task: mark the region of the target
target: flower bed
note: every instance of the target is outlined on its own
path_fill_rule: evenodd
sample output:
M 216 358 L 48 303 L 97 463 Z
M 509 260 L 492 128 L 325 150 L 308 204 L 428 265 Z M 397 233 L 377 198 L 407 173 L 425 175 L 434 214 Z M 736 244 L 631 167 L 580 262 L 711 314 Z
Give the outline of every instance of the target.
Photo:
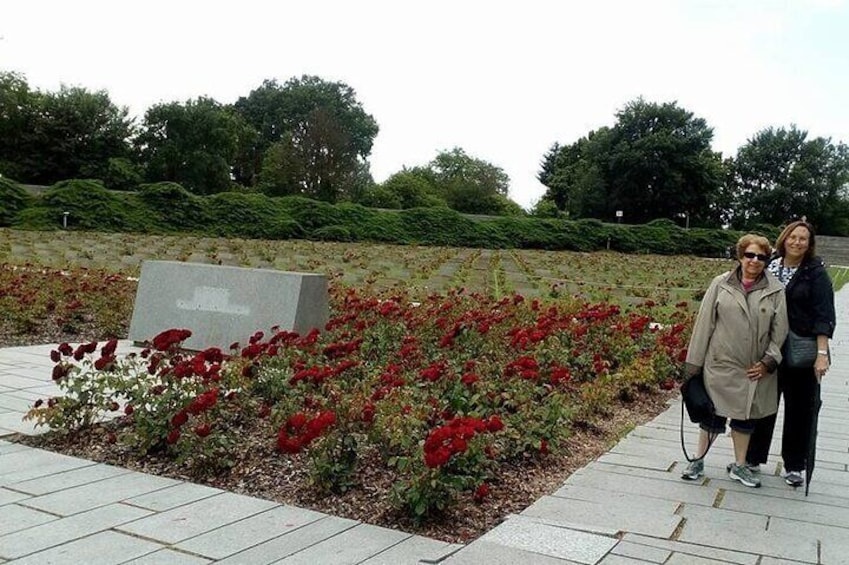
M 278 459 L 296 461 L 306 469 L 314 490 L 335 495 L 364 486 L 356 480 L 364 466 L 384 468 L 394 479 L 388 495 L 396 508 L 417 522 L 437 518 L 462 499 L 484 503 L 497 487 L 502 470 L 521 468 L 564 448 L 575 431 L 609 415 L 616 402 L 659 388 L 669 389 L 686 344 L 692 315 L 684 301 L 671 310 L 647 301 L 626 310 L 610 303 L 589 303 L 567 298 L 548 304 L 514 295 L 499 299 L 457 291 L 431 296 L 419 303 L 404 293 L 372 294 L 336 287 L 331 298 L 333 317 L 323 330 L 300 335 L 285 331 L 255 335 L 225 351 L 214 348 L 194 354 L 179 350 L 188 332 L 175 328 L 155 337 L 143 354 L 123 359 L 114 357 L 114 341 L 60 347 L 54 354 L 54 378 L 66 395 L 37 403 L 29 417 L 67 434 L 92 425 L 106 413 L 123 414 L 106 439 L 141 457 L 166 457 L 197 477 L 236 472 L 243 459 L 239 449 L 247 429 L 259 434 Z

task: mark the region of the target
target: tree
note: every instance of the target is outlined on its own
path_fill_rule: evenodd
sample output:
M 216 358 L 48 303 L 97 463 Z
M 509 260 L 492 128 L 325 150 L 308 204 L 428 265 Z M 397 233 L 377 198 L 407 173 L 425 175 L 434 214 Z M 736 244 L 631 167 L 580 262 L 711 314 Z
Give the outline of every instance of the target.
M 30 91 L 28 83 L 23 75 L 5 72 L 0 74 L 0 174 L 27 182 L 38 159 L 32 152 L 36 145 L 34 137 L 35 123 L 38 112 L 37 94 Z
M 425 167 L 405 168 L 391 176 L 380 186 L 386 191 L 394 195 L 398 200 L 400 208 L 405 209 L 424 207 L 448 207 L 447 203 L 436 187 L 436 179 L 433 171 Z
M 462 148 L 454 148 L 453 150 L 440 152 L 429 165 L 432 171 L 435 185 L 451 208 L 463 213 L 500 215 L 508 212 L 515 213 L 515 209 L 509 205 L 508 193 L 509 189 L 509 178 L 502 169 L 483 160 L 468 156 Z
M 808 132 L 791 125 L 789 129 L 771 127 L 758 132 L 739 151 L 732 163 L 731 183 L 733 196 L 732 226 L 744 228 L 758 223 L 780 225 L 792 218 L 804 215 L 823 233 L 842 233 L 849 218 L 844 216 L 849 198 L 849 148 L 841 143 L 833 144 L 830 139 L 819 137 L 808 140 Z
M 210 194 L 230 190 L 232 186 L 231 172 L 241 137 L 252 135 L 249 126 L 236 114 L 211 98 L 200 97 L 182 104 L 175 102 L 155 105 L 146 112 L 143 124 L 143 131 L 136 141 L 146 170 L 145 175 L 149 182 L 176 182 L 197 194 Z
M 556 142 L 544 157 L 541 171 L 538 175 L 539 182 L 548 187 L 543 199 L 556 203 L 557 208 L 573 218 L 608 218 L 610 209 L 607 200 L 607 180 L 602 174 L 604 160 L 610 149 L 610 129 L 605 127 L 596 131 L 592 131 L 585 137 L 568 146 L 561 147 Z
M 568 146 L 554 145 L 545 156 L 538 179 L 549 188 L 545 196 L 574 217 L 614 218 L 616 210 L 623 210 L 629 223 L 643 223 L 656 218 L 673 218 L 686 213 L 695 225 L 719 222 L 717 199 L 723 172 L 720 155 L 711 150 L 712 132 L 704 120 L 672 103 L 657 104 L 638 99 L 629 103 L 616 114 L 617 122 L 612 128 L 600 128 Z
M 106 91 L 91 92 L 81 87 L 61 86 L 58 92 L 31 91 L 23 76 L 12 73 L 1 73 L 0 79 L 0 170 L 22 182 L 37 184 L 51 184 L 64 179 L 84 177 L 102 178 L 108 170 L 110 159 L 131 157 L 130 138 L 135 132 L 126 107 L 120 108 L 113 104 Z
M 378 125 L 357 100 L 353 89 L 341 82 L 329 82 L 313 75 L 291 79 L 281 86 L 275 80 L 267 80 L 258 88 L 236 102 L 234 108 L 258 133 L 252 147 L 243 148 L 235 174 L 238 179 L 249 184 L 258 181 L 264 190 L 299 194 L 331 202 L 357 199 L 367 185 L 367 159 L 378 131 Z M 268 179 L 285 179 L 285 187 L 275 187 Z M 279 157 L 266 164 L 264 157 Z

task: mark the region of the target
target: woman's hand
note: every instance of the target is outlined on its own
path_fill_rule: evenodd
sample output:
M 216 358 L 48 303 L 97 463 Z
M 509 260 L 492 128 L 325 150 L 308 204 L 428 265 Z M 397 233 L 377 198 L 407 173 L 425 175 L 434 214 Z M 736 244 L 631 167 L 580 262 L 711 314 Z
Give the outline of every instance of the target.
M 755 381 L 767 376 L 768 373 L 765 365 L 761 362 L 757 362 L 757 363 L 747 369 L 747 377 L 751 380 Z
M 819 381 L 828 371 L 830 365 L 828 355 L 820 355 L 818 354 L 815 361 L 814 366 L 814 373 Z

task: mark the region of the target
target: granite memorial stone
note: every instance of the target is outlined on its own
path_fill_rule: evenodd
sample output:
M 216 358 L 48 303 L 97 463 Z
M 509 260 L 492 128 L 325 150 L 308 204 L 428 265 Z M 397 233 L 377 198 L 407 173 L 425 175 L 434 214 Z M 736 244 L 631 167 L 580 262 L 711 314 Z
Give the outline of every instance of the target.
M 192 336 L 183 344 L 186 349 L 200 350 L 215 346 L 226 350 L 235 341 L 245 346 L 256 331 L 262 331 L 269 337 L 272 327 L 304 334 L 315 328 L 323 328 L 329 317 L 327 280 L 325 275 L 167 261 L 144 261 L 142 268 L 128 337 L 135 342 L 149 341 L 160 332 L 174 328 L 190 329 Z

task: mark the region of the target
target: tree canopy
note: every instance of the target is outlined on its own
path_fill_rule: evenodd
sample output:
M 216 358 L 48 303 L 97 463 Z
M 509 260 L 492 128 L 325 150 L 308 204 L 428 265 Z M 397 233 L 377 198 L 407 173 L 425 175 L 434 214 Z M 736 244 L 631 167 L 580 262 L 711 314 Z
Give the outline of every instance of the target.
M 628 223 L 642 223 L 658 218 L 675 218 L 686 214 L 695 224 L 719 221 L 715 203 L 722 180 L 722 165 L 720 156 L 711 149 L 713 133 L 705 120 L 678 106 L 676 102 L 660 104 L 648 102 L 641 98 L 627 104 L 616 115 L 617 120 L 613 127 L 603 127 L 567 146 L 554 145 L 544 157 L 538 178 L 548 189 L 544 199 L 552 201 L 572 217 L 589 217 L 611 220 L 620 209 Z
M 828 139 L 820 137 L 808 140 L 808 133 L 792 125 L 788 128 L 767 128 L 757 133 L 739 150 L 736 158 L 731 161 L 730 180 L 732 199 L 730 220 L 733 226 L 744 226 L 760 223 L 780 225 L 792 218 L 804 216 L 825 233 L 847 233 L 849 218 L 846 213 L 849 182 L 849 148 L 842 143 L 834 144 Z
M 64 179 L 84 177 L 101 178 L 106 175 L 111 158 L 127 158 L 131 151 L 130 139 L 134 132 L 132 121 L 128 117 L 128 109 L 115 106 L 106 91 L 92 92 L 84 88 L 63 86 L 56 92 L 44 92 L 31 89 L 23 76 L 15 73 L 0 73 L 0 172 L 21 182 L 36 184 L 51 184 Z
M 236 102 L 234 108 L 258 133 L 253 146 L 244 148 L 235 173 L 237 180 L 247 185 L 259 184 L 260 189 L 269 194 L 298 194 L 332 202 L 339 200 L 356 200 L 369 182 L 367 162 L 378 127 L 373 117 L 365 112 L 352 88 L 340 82 L 328 82 L 314 75 L 291 79 L 281 86 L 275 80 L 267 80 L 258 88 Z
M 231 166 L 236 156 L 241 136 L 250 135 L 247 126 L 240 117 L 214 100 L 204 97 L 182 103 L 173 102 L 155 105 L 146 112 L 143 124 L 143 130 L 136 141 L 146 171 L 145 176 L 149 182 L 169 181 L 179 183 L 197 194 L 211 194 L 228 190 L 232 187 Z

